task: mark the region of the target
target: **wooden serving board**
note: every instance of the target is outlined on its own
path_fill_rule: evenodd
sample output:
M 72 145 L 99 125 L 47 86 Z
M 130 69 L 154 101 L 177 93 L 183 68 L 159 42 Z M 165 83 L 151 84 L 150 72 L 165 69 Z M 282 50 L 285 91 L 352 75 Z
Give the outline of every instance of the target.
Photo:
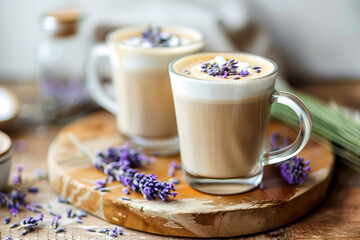
M 82 156 L 80 152 L 68 138 L 68 133 L 73 133 L 87 149 L 94 153 L 107 147 L 122 144 L 125 140 L 116 129 L 114 116 L 104 112 L 100 112 L 88 116 L 74 122 L 63 128 L 52 143 L 49 149 L 48 156 L 49 179 L 52 186 L 59 194 L 67 199 L 73 204 L 113 223 L 134 229 L 157 234 L 177 236 L 196 237 L 228 237 L 261 232 L 281 226 L 295 220 L 306 213 L 320 203 L 325 196 L 329 185 L 334 165 L 334 156 L 328 144 L 324 146 L 310 141 L 299 156 L 311 160 L 311 171 L 305 183 L 299 186 L 288 185 L 280 176 L 279 169 L 274 166 L 266 167 L 264 175 L 264 190 L 256 189 L 246 193 L 229 196 L 217 196 L 201 193 L 191 188 L 181 177 L 181 171 L 177 170 L 174 176 L 180 179 L 180 184 L 176 185 L 178 196 L 173 200 L 166 202 L 144 200 L 141 194 L 132 192 L 128 196 L 132 201 L 121 200 L 121 196 L 126 196 L 122 191 L 123 186 L 116 182 L 110 184 L 111 191 L 102 193 L 93 189 L 96 180 L 104 178 L 104 174 L 92 167 L 90 160 Z M 160 180 L 165 181 L 169 179 L 167 172 L 170 161 L 176 159 L 180 164 L 180 156 L 173 157 L 158 157 L 155 162 L 140 170 L 148 174 L 153 173 L 157 174 Z M 296 138 L 296 132 L 279 123 L 270 123 L 269 133 L 276 131 L 291 139 Z M 65 163 L 59 163 L 65 159 L 74 159 Z

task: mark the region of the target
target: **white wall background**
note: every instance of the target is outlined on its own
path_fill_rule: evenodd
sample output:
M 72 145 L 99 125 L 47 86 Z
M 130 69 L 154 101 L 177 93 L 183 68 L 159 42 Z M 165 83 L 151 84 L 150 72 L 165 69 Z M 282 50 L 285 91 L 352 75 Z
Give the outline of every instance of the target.
M 219 38 L 223 37 L 224 44 L 216 47 L 220 49 L 231 49 L 221 31 L 211 35 L 212 26 L 220 27 L 226 25 L 229 30 L 233 26 L 240 28 L 247 22 L 247 18 L 255 19 L 268 29 L 276 43 L 278 49 L 287 64 L 285 68 L 293 74 L 326 78 L 333 78 L 344 77 L 360 79 L 360 1 L 356 0 L 252 0 L 248 1 L 232 0 L 221 1 L 217 0 L 164 0 L 161 5 L 164 9 L 173 7 L 177 8 L 180 3 L 187 3 L 194 7 L 177 12 L 175 19 L 169 18 L 169 22 L 181 22 L 185 20 L 198 25 L 211 36 L 207 42 L 214 43 Z M 134 19 L 145 16 L 151 18 L 151 10 L 142 12 L 121 12 L 123 3 L 134 5 L 151 1 L 127 0 L 0 0 L 0 79 L 35 78 L 35 69 L 34 53 L 36 45 L 40 42 L 43 36 L 40 26 L 41 15 L 50 8 L 73 5 L 77 6 L 85 12 L 84 33 L 90 40 L 93 23 L 97 19 L 106 19 L 110 10 L 114 16 L 119 11 L 119 19 L 124 15 L 133 15 Z M 212 25 L 203 24 L 187 18 L 187 13 L 191 11 L 194 17 L 197 10 L 200 17 L 212 12 L 216 13 L 213 18 Z M 238 36 L 240 41 L 245 36 Z M 162 16 L 156 16 L 159 20 Z M 219 18 L 223 22 L 218 22 Z

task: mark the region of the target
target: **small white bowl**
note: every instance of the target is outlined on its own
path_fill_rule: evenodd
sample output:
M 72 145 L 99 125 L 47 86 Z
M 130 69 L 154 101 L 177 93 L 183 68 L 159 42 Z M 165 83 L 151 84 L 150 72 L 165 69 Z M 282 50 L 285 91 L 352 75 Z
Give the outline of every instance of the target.
M 9 136 L 3 132 L 1 130 L 0 132 L 0 190 L 3 190 L 7 185 L 10 172 L 11 168 L 11 164 L 12 150 L 13 150 L 12 146 L 12 142 Z

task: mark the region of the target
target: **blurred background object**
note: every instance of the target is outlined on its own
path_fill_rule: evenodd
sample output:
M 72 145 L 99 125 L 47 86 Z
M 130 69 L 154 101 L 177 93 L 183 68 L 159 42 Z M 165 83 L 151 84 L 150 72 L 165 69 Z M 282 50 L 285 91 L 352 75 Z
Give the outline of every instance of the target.
M 77 9 L 71 8 L 64 8 L 60 9 L 55 9 L 48 12 L 44 15 L 42 22 L 42 28 L 45 32 L 44 39 L 38 47 L 36 52 L 40 93 L 40 103 L 43 116 L 48 120 L 61 120 L 72 119 L 85 112 L 89 104 L 89 98 L 85 88 L 83 67 L 88 47 L 82 36 L 77 34 L 81 18 L 81 14 Z
M 299 78 L 301 82 L 324 81 L 341 78 L 359 79 L 360 69 L 356 65 L 360 60 L 360 46 L 358 42 L 360 38 L 360 3 L 355 0 L 319 0 L 315 2 L 308 0 L 297 0 L 289 2 L 284 0 L 267 1 L 263 0 L 244 1 L 230 0 L 220 4 L 215 0 L 180 0 L 175 2 L 163 1 L 148 1 L 110 0 L 106 1 L 94 0 L 89 5 L 87 1 L 80 0 L 76 2 L 76 6 L 87 15 L 83 23 L 85 36 L 88 42 L 103 40 L 103 36 L 113 27 L 147 23 L 176 24 L 194 27 L 204 32 L 205 36 L 210 40 L 206 50 L 242 50 L 270 57 L 272 51 L 280 54 L 286 64 L 283 68 L 294 81 Z M 38 26 L 41 15 L 50 9 L 65 6 L 74 5 L 74 1 L 62 0 L 49 1 L 37 0 L 28 5 L 22 1 L 0 0 L 0 28 L 2 32 L 0 36 L 0 76 L 4 78 L 29 78 L 34 77 L 36 68 L 33 59 L 33 50 L 43 36 Z
M 10 122 L 19 114 L 19 107 L 20 107 L 18 98 L 13 91 L 12 91 L 8 88 L 4 87 L 0 85 L 0 130 L 1 130 L 5 129 Z

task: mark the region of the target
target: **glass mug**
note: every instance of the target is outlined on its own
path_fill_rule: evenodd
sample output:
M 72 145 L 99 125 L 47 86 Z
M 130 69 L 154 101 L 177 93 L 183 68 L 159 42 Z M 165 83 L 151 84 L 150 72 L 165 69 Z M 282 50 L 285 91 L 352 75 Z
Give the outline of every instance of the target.
M 192 187 L 202 192 L 221 195 L 241 193 L 252 189 L 261 183 L 263 176 L 263 166 L 279 163 L 294 156 L 303 149 L 310 137 L 312 124 L 310 112 L 300 99 L 291 93 L 276 91 L 274 87 L 278 69 L 276 63 L 263 57 L 237 52 L 239 53 L 203 53 L 182 57 L 171 62 L 169 70 L 175 106 L 179 137 L 183 176 Z M 263 76 L 240 80 L 226 79 L 220 79 L 206 80 L 195 78 L 193 74 L 183 74 L 183 68 L 188 63 L 205 56 L 208 60 L 223 54 L 238 61 L 238 58 L 252 60 L 263 64 L 269 67 L 269 73 L 263 72 Z M 283 104 L 291 108 L 297 115 L 300 121 L 300 130 L 296 140 L 290 145 L 279 150 L 266 152 L 265 148 L 267 127 L 269 123 L 271 104 L 275 102 Z
M 176 121 L 173 101 L 168 70 L 169 63 L 175 58 L 201 51 L 204 45 L 203 35 L 199 32 L 193 29 L 182 27 L 162 27 L 163 32 L 171 32 L 190 39 L 189 44 L 172 47 L 164 47 L 144 48 L 126 45 L 124 41 L 130 37 L 139 36 L 146 26 L 138 26 L 118 29 L 107 35 L 106 44 L 101 44 L 94 47 L 91 52 L 87 66 L 87 86 L 91 95 L 97 103 L 107 110 L 116 115 L 118 130 L 124 135 L 128 137 L 132 144 L 147 149 L 155 150 L 157 154 L 178 154 L 179 150 L 178 143 Z M 100 84 L 96 72 L 96 63 L 100 57 L 110 57 L 111 69 L 116 101 L 106 94 Z

